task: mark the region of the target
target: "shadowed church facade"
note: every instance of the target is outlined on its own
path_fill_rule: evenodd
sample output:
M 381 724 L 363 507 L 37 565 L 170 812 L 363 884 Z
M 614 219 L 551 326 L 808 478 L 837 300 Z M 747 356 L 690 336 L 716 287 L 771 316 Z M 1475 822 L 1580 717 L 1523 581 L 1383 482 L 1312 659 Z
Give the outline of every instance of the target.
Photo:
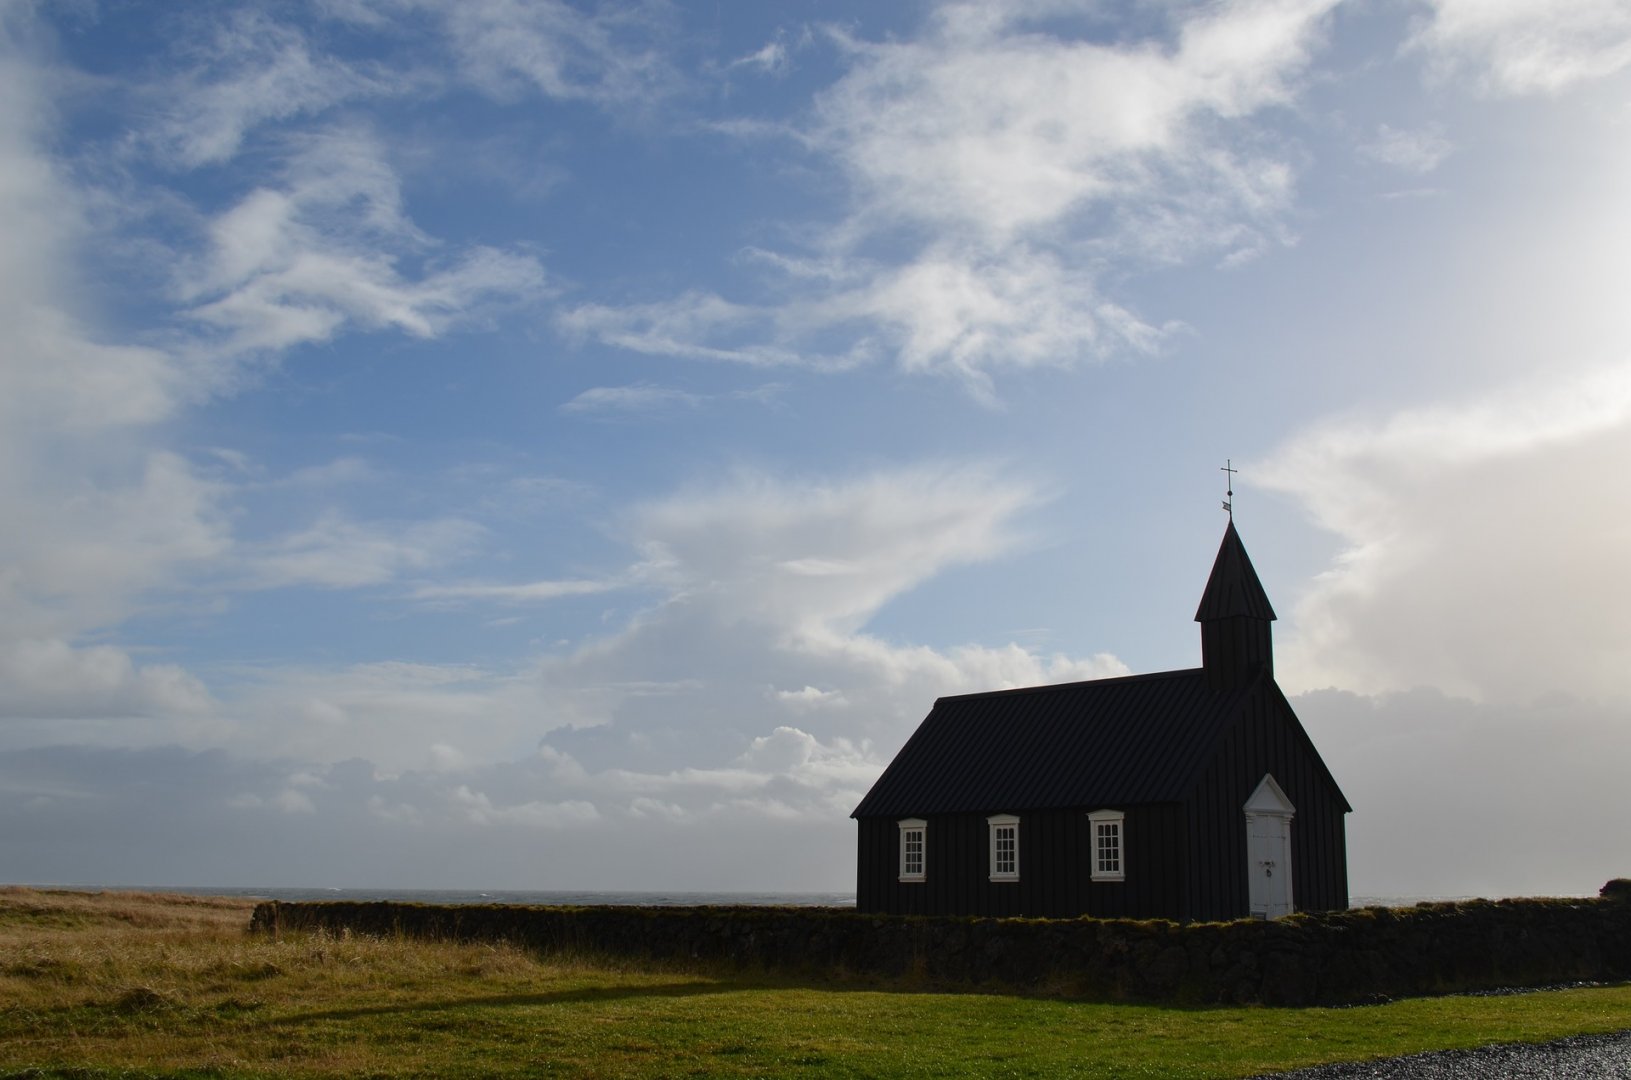
M 1093 916 L 1211 920 L 1347 907 L 1345 816 L 1351 808 L 1274 680 L 1271 629 L 1275 615 L 1231 518 L 1198 607 L 1203 665 L 1195 669 L 941 698 L 852 814 L 858 824 L 857 908 L 863 912 L 1052 917 Z

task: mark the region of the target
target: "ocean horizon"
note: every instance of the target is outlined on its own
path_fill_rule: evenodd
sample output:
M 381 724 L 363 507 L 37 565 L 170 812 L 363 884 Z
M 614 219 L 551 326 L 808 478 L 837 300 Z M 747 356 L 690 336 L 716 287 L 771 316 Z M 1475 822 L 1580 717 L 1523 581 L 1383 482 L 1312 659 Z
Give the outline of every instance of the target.
M 509 904 L 581 906 L 799 906 L 854 907 L 854 892 L 694 891 L 676 890 L 473 890 L 340 887 L 262 887 L 138 884 L 46 883 L 16 883 L 19 887 L 92 892 L 140 892 L 288 901 L 389 901 L 448 905 Z
M 452 905 L 501 904 L 579 906 L 758 906 L 855 907 L 855 895 L 853 891 L 805 892 L 750 891 L 626 890 L 467 890 L 342 887 L 265 887 L 21 882 L 12 887 L 92 892 L 141 892 L 286 901 L 384 901 Z M 1350 896 L 1349 907 L 1407 907 L 1420 903 L 1447 902 L 1478 899 L 1472 896 L 1363 896 Z

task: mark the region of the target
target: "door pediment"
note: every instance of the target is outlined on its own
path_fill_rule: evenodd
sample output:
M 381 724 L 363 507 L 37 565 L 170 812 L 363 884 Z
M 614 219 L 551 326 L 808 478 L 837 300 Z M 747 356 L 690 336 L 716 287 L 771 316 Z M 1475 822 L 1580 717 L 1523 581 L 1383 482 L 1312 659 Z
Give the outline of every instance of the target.
M 1289 818 L 1296 813 L 1295 807 L 1270 773 L 1265 775 L 1244 805 L 1243 810 L 1249 815 L 1269 815 Z

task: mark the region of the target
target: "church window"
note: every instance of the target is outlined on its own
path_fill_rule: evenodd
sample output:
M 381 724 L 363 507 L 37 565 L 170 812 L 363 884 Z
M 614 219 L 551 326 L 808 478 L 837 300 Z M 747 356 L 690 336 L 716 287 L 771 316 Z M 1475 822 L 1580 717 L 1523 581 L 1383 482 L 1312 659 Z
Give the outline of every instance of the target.
M 1124 813 L 1116 810 L 1099 810 L 1089 814 L 1092 849 L 1091 854 L 1091 880 L 1096 881 L 1121 881 L 1125 879 L 1123 840 Z
M 904 882 L 923 882 L 926 878 L 926 821 L 919 819 L 906 819 L 898 822 L 900 839 L 899 881 Z
M 1017 881 L 1019 877 L 1019 817 L 1011 815 L 996 815 L 988 818 L 990 849 L 990 881 Z

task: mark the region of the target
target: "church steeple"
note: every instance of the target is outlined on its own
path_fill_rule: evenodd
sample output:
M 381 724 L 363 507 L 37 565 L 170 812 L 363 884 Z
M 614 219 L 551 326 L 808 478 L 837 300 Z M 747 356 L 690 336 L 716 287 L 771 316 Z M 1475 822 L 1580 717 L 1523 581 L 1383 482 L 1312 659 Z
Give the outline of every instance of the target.
M 1195 617 L 1202 627 L 1202 666 L 1213 689 L 1226 690 L 1240 686 L 1261 668 L 1272 674 L 1271 622 L 1277 619 L 1232 521 L 1231 516 Z

